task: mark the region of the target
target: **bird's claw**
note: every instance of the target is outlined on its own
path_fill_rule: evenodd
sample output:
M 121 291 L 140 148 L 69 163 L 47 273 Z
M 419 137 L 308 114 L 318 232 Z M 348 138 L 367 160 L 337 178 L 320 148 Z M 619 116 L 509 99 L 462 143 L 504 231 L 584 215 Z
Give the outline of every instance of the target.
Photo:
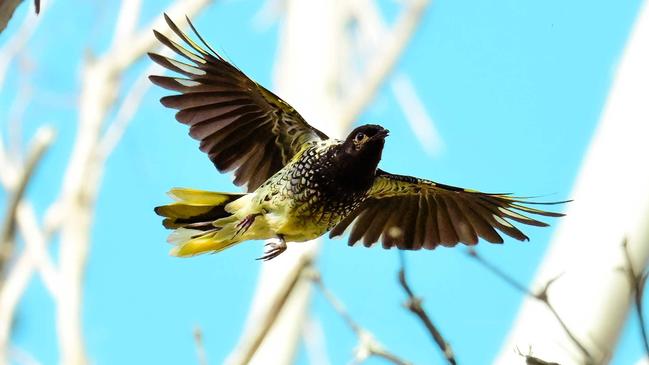
M 259 214 L 252 214 L 247 216 L 236 225 L 237 230 L 234 235 L 233 237 L 239 236 L 240 235 L 246 232 L 250 227 L 254 223 L 255 219 Z
M 257 260 L 269 261 L 284 252 L 287 248 L 286 242 L 282 239 L 280 239 L 279 242 L 274 242 L 274 241 L 266 243 L 265 246 L 269 248 L 264 252 L 264 255 L 256 259 Z

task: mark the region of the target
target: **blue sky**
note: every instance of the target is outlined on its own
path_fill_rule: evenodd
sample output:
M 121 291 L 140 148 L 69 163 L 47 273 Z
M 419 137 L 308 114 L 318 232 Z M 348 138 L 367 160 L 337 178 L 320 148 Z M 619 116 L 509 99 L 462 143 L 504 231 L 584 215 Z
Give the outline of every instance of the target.
M 391 172 L 415 175 L 442 182 L 488 191 L 511 191 L 524 196 L 548 194 L 552 199 L 568 199 L 575 176 L 605 101 L 616 65 L 641 1 L 468 1 L 436 0 L 428 9 L 421 26 L 396 68 L 413 78 L 416 89 L 444 141 L 444 148 L 437 156 L 428 156 L 409 128 L 388 86 L 383 88 L 358 121 L 384 124 L 391 132 L 381 166 Z M 97 206 L 89 264 L 86 276 L 83 319 L 88 353 L 95 364 L 196 363 L 191 329 L 198 323 L 204 331 L 206 351 L 211 364 L 219 364 L 237 342 L 255 286 L 262 244 L 254 241 L 221 253 L 183 260 L 167 256 L 166 234 L 151 208 L 168 200 L 164 193 L 173 185 L 237 192 L 228 175 L 220 175 L 171 113 L 157 102 L 165 93 L 154 88 L 146 97 L 124 139 L 109 160 Z M 86 51 L 102 52 L 109 42 L 118 2 L 58 1 L 48 11 L 26 54 L 35 67 L 28 77 L 35 84 L 34 99 L 23 120 L 25 141 L 45 122 L 56 126 L 58 137 L 27 193 L 41 212 L 57 195 L 63 170 L 74 136 L 81 64 Z M 467 258 L 462 248 L 407 253 L 411 283 L 463 364 L 488 364 L 497 354 L 520 304 L 521 295 Z M 420 325 L 401 305 L 405 297 L 396 283 L 399 256 L 393 251 L 347 247 L 344 240 L 326 241 L 318 261 L 325 283 L 345 303 L 353 317 L 394 352 L 417 364 L 439 363 L 441 358 Z M 262 2 L 241 0 L 216 3 L 194 20 L 204 37 L 256 80 L 270 87 L 278 26 L 260 30 L 252 21 Z M 34 280 L 20 307 L 14 342 L 48 365 L 58 361 L 52 303 L 41 283 Z M 531 279 L 552 235 L 552 229 L 529 228 L 530 243 L 507 240 L 504 246 L 479 245 L 480 253 L 524 283 Z M 331 364 L 347 363 L 356 342 L 355 336 L 318 293 L 313 298 L 312 312 L 323 324 Z M 612 364 L 629 364 L 638 359 L 642 353 L 634 319 L 627 325 Z M 20 82 L 18 72 L 11 72 L 0 95 L 0 114 L 4 118 Z M 141 26 L 164 10 L 163 4 L 147 1 L 143 10 Z M 27 7 L 23 4 L 9 27 L 0 36 L 1 45 L 14 33 Z M 387 0 L 381 6 L 387 17 L 393 20 L 397 6 Z M 150 61 L 141 61 L 129 72 L 131 81 Z M 302 348 L 296 363 L 308 363 Z M 7 125 L 3 119 L 2 134 L 6 137 Z

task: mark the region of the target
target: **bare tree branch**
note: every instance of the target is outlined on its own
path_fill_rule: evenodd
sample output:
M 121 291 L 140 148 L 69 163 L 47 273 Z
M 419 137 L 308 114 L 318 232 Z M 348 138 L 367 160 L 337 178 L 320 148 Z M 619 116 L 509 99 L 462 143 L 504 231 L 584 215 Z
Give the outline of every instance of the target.
M 443 143 L 433 121 L 427 112 L 422 102 L 416 92 L 411 79 L 406 74 L 398 73 L 392 79 L 390 85 L 398 103 L 400 106 L 413 133 L 426 153 L 432 156 L 437 155 L 443 147 Z
M 467 250 L 467 255 L 474 259 L 484 267 L 502 279 L 514 288 L 528 296 L 537 300 L 544 304 L 554 317 L 574 344 L 582 353 L 588 364 L 594 363 L 594 358 L 590 352 L 582 342 L 575 335 L 566 324 L 549 300 L 548 291 L 550 287 L 555 281 L 559 279 L 561 275 L 553 278 L 547 281 L 542 290 L 537 293 L 533 292 L 481 256 L 478 253 L 475 249 L 471 248 Z
M 164 68 L 152 62 L 138 77 L 130 89 L 125 95 L 122 103 L 117 110 L 115 118 L 109 125 L 103 136 L 99 142 L 97 154 L 97 159 L 104 160 L 110 155 L 121 139 L 133 118 L 143 98 L 152 85 L 147 76 L 153 74 L 158 74 Z
M 422 322 L 443 354 L 447 362 L 452 365 L 457 364 L 453 351 L 449 343 L 444 338 L 421 305 L 422 299 L 416 296 L 408 284 L 406 274 L 406 267 L 405 258 L 403 252 L 399 251 L 401 265 L 401 269 L 399 270 L 398 279 L 400 284 L 408 296 L 408 299 L 405 304 L 405 307 L 419 318 Z
M 305 320 L 302 330 L 302 336 L 309 365 L 331 365 L 331 362 L 327 353 L 326 346 L 326 339 L 322 324 L 318 317 L 311 315 Z
M 346 309 L 341 301 L 324 285 L 320 275 L 317 271 L 312 270 L 309 274 L 313 283 L 320 291 L 333 308 L 343 319 L 357 336 L 359 343 L 355 351 L 354 363 L 358 364 L 373 356 L 382 358 L 396 365 L 408 365 L 410 363 L 402 359 L 388 350 L 381 344 L 377 341 L 372 333 L 358 324 L 351 316 Z
M 275 297 L 270 300 L 267 308 L 267 312 L 260 318 L 255 318 L 258 322 L 254 328 L 254 332 L 251 332 L 244 342 L 240 343 L 236 351 L 231 354 L 226 363 L 232 365 L 243 365 L 248 364 L 253 357 L 278 317 L 292 293 L 301 281 L 305 272 L 312 264 L 312 258 L 308 256 L 302 256 L 298 265 L 294 267 L 290 274 Z
M 3 263 L 8 257 L 9 253 L 6 249 L 13 238 L 15 230 L 16 211 L 34 171 L 44 154 L 51 144 L 54 138 L 54 131 L 49 127 L 42 127 L 36 133 L 26 160 L 25 165 L 15 187 L 10 195 L 2 224 L 0 227 L 0 268 L 3 268 Z
M 386 35 L 387 39 L 383 42 L 383 46 L 368 67 L 366 73 L 357 84 L 362 86 L 354 92 L 342 109 L 341 118 L 343 124 L 350 124 L 375 95 L 379 87 L 386 77 L 391 71 L 399 58 L 417 26 L 430 0 L 410 0 L 405 3 L 406 8 L 400 15 L 391 31 Z
M 649 357 L 649 342 L 646 327 L 645 319 L 642 308 L 643 308 L 643 295 L 648 273 L 646 272 L 637 272 L 634 268 L 628 249 L 627 239 L 625 238 L 622 244 L 626 266 L 622 270 L 627 276 L 633 291 L 634 301 L 634 307 L 638 317 L 641 335 L 646 356 Z
M 3 90 L 4 79 L 9 65 L 13 60 L 25 47 L 35 32 L 40 22 L 41 17 L 37 17 L 33 12 L 28 12 L 22 22 L 15 35 L 10 38 L 0 50 L 0 90 Z M 20 2 L 16 0 L 7 0 L 0 3 L 0 34 L 4 28 L 2 17 L 11 16 L 13 11 L 2 9 L 5 7 L 9 7 L 13 4 L 17 5 Z M 50 5 L 48 0 L 44 7 L 45 8 Z
M 22 197 L 24 190 L 37 163 L 53 139 L 53 130 L 46 128 L 42 128 L 37 133 L 27 160 L 27 166 L 21 170 L 12 166 L 8 160 L 0 159 L 0 169 L 3 179 L 0 179 L 8 191 L 14 190 L 4 225 L 2 236 L 10 240 L 14 239 L 14 226 L 17 222 L 26 244 L 26 248 L 16 260 L 4 279 L 4 283 L 0 287 L 0 364 L 6 363 L 8 356 L 9 340 L 16 306 L 25 290 L 34 269 L 39 267 L 46 287 L 55 296 L 56 279 L 53 266 L 45 248 L 45 241 L 39 231 L 33 207 Z M 6 175 L 18 175 L 21 177 L 14 179 L 7 179 Z M 3 155 L 3 149 L 0 145 L 0 155 Z
M 208 365 L 207 355 L 204 347 L 203 338 L 203 333 L 201 327 L 197 324 L 194 329 L 194 339 L 197 355 L 199 365 Z

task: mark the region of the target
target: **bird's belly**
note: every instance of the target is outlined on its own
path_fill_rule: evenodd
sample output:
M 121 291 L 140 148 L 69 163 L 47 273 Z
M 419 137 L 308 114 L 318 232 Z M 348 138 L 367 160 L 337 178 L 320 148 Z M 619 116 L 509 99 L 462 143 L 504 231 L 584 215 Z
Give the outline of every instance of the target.
M 322 235 L 329 229 L 328 225 L 321 222 L 314 221 L 311 216 L 305 216 L 298 214 L 296 210 L 291 209 L 286 212 L 268 212 L 265 216 L 268 227 L 279 235 L 283 235 L 287 241 L 298 242 L 306 241 L 314 239 Z

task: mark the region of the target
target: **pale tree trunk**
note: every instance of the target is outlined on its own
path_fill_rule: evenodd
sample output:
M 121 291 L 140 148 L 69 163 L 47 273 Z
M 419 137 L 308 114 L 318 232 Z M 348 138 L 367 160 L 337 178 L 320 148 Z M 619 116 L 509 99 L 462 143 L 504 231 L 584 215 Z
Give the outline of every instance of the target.
M 276 65 L 276 91 L 299 111 L 315 127 L 334 137 L 340 137 L 346 128 L 338 122 L 334 91 L 337 81 L 336 58 L 341 56 L 342 27 L 341 0 L 316 0 L 310 1 L 290 0 L 285 3 L 286 9 L 281 31 L 278 61 Z M 232 364 L 248 363 L 247 357 L 252 356 L 249 364 L 268 364 L 271 358 L 273 364 L 292 364 L 302 326 L 305 322 L 311 289 L 308 280 L 300 279 L 287 298 L 279 313 L 267 313 L 278 309 L 267 305 L 277 298 L 288 276 L 300 274 L 295 270 L 306 260 L 313 260 L 318 250 L 319 241 L 298 244 L 289 244 L 288 250 L 277 258 L 262 265 L 257 289 L 239 348 L 227 361 Z M 270 316 L 276 316 L 275 320 L 257 350 L 250 348 L 263 321 Z
M 347 32 L 351 19 L 361 17 L 353 12 L 364 6 L 374 11 L 374 2 L 364 0 L 345 1 L 341 0 L 287 0 L 283 3 L 284 9 L 276 74 L 276 89 L 279 95 L 296 108 L 308 122 L 334 138 L 341 138 L 357 116 L 372 99 L 378 88 L 389 74 L 415 29 L 427 4 L 428 0 L 413 0 L 404 2 L 404 10 L 392 29 L 378 29 L 384 31 L 380 44 L 374 46 L 364 71 L 349 69 L 351 44 Z M 262 266 L 258 284 L 246 325 L 237 347 L 227 360 L 227 364 L 271 364 L 282 365 L 292 363 L 307 314 L 311 287 L 308 279 L 300 276 L 315 258 L 319 242 L 290 244 L 285 253 Z M 350 79 L 345 77 L 354 77 L 355 84 L 350 85 Z M 383 23 L 373 25 L 377 30 Z
M 517 318 L 496 362 L 500 364 L 525 363 L 525 359 L 516 353 L 530 354 L 546 361 L 568 364 L 606 363 L 611 357 L 633 300 L 631 282 L 623 271 L 627 267 L 622 242 L 628 238 L 628 251 L 635 273 L 645 270 L 649 256 L 649 170 L 647 163 L 649 151 L 649 6 L 644 4 L 618 67 L 613 85 L 600 122 L 588 150 L 571 198 L 575 200 L 567 205 L 567 215 L 562 221 L 532 286 L 538 292 L 548 281 L 557 278 L 548 289 L 549 301 L 575 339 L 571 339 L 545 306 L 532 298 L 525 299 Z

